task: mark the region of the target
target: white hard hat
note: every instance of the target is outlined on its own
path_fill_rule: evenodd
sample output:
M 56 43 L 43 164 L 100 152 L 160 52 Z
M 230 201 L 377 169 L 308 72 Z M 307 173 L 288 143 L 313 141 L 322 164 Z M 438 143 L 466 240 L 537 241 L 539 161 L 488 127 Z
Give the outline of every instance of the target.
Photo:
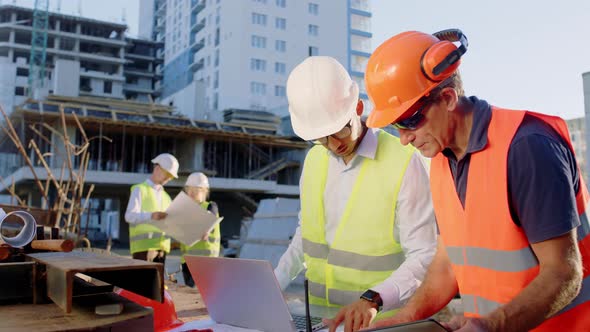
M 293 69 L 287 81 L 287 95 L 292 125 L 295 133 L 304 140 L 311 140 L 331 135 L 342 129 L 352 118 L 356 111 L 359 95 L 358 85 L 352 80 L 343 66 L 333 58 L 325 56 L 313 56 L 307 58 Z
M 151 160 L 152 163 L 157 164 L 169 173 L 175 178 L 178 178 L 178 174 L 179 164 L 176 158 L 172 155 L 167 153 L 163 153 Z
M 187 179 L 186 184 L 184 185 L 188 186 L 197 187 L 201 187 L 209 189 L 209 183 L 208 179 L 206 175 L 200 172 L 194 172 L 196 173 L 191 173 Z

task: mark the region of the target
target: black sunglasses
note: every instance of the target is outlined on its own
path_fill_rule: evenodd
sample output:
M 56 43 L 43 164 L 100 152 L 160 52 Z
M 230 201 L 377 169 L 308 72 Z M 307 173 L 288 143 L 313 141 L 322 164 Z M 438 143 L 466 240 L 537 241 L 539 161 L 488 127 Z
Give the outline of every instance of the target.
M 429 100 L 425 100 L 422 105 L 416 112 L 409 117 L 404 120 L 395 123 L 391 125 L 397 129 L 408 130 L 416 130 L 420 125 L 423 121 L 425 117 L 423 113 L 427 106 L 431 104 Z

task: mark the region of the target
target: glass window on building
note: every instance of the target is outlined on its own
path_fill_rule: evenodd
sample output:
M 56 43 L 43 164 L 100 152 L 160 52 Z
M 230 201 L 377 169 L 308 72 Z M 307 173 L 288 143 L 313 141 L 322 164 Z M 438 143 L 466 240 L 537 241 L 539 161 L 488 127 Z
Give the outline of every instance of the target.
M 286 52 L 286 41 L 282 40 L 276 40 L 275 43 L 275 50 L 279 52 Z
M 275 73 L 280 74 L 285 74 L 286 70 L 286 66 L 285 63 L 277 62 L 275 64 Z
M 279 85 L 275 86 L 275 96 L 280 97 L 285 97 L 286 93 L 285 86 L 277 86 Z
M 266 94 L 266 84 L 261 82 L 251 82 L 250 85 L 251 94 L 254 95 L 261 96 L 265 96 Z
M 286 0 L 275 0 L 276 2 L 276 6 L 281 8 L 285 8 L 286 6 Z
M 219 56 L 220 58 L 219 49 L 216 49 L 215 51 L 214 58 L 215 56 L 214 61 L 214 66 L 217 67 L 219 66 L 219 61 L 220 63 Z
M 214 110 L 218 110 L 218 98 L 219 100 L 218 93 L 216 92 L 214 93 L 213 102 L 213 108 Z
M 286 30 L 286 19 L 284 18 L 279 18 L 278 16 L 275 20 L 275 28 L 281 30 Z
M 113 93 L 112 92 L 112 82 L 110 81 L 104 81 L 103 86 L 103 92 L 109 94 Z
M 370 11 L 370 9 L 369 0 L 351 0 L 351 8 L 364 11 Z
M 259 3 L 266 4 L 267 2 L 267 0 L 253 0 L 253 2 L 258 2 Z
M 255 48 L 266 48 L 266 37 L 254 35 L 252 35 L 251 38 L 251 46 Z
M 213 88 L 216 89 L 219 87 L 219 71 L 215 71 L 214 76 Z
M 308 13 L 315 16 L 319 15 L 319 5 L 315 3 L 309 3 L 308 6 Z
M 267 15 L 256 13 L 252 13 L 252 24 L 266 26 L 267 19 Z
M 361 72 L 365 72 L 365 69 L 369 58 L 364 56 L 354 55 L 351 58 L 351 67 L 352 71 Z
M 252 58 L 251 61 L 251 70 L 254 71 L 265 72 L 266 70 L 266 60 Z
M 319 51 L 318 47 L 310 46 L 309 45 L 308 51 L 308 55 L 310 56 L 314 56 L 319 55 Z
M 371 19 L 372 18 L 354 14 L 352 15 L 351 16 L 351 27 L 352 29 L 361 31 L 366 32 L 370 32 L 371 30 Z
M 312 36 L 318 36 L 319 32 L 319 26 L 311 24 L 309 24 L 308 27 L 308 34 Z
M 17 87 L 19 86 L 15 87 L 15 95 L 20 96 L 25 96 L 25 88 L 23 87 Z
M 351 35 L 351 49 L 357 51 L 368 53 L 371 53 L 371 38 L 355 35 Z

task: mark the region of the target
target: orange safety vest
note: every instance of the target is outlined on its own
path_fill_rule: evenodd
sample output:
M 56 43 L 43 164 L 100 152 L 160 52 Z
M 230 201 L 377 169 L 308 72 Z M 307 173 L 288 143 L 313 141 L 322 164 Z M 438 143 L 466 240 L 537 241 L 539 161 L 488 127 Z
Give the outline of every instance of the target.
M 487 315 L 519 294 L 539 274 L 539 264 L 523 230 L 513 222 L 509 208 L 507 166 L 509 147 L 526 113 L 536 116 L 552 127 L 568 144 L 573 151 L 566 123 L 561 118 L 530 112 L 498 109 L 493 107 L 488 132 L 488 144 L 483 150 L 471 154 L 464 210 L 458 197 L 447 158 L 440 154 L 433 158 L 431 165 L 431 187 L 435 212 L 442 240 L 449 256 L 463 302 L 464 316 L 473 317 Z M 584 278 L 580 294 L 567 306 L 537 327 L 534 331 L 586 331 L 590 329 L 590 227 L 586 213 L 589 196 L 585 183 L 580 175 L 580 185 L 576 198 L 581 224 L 576 230 L 584 268 Z

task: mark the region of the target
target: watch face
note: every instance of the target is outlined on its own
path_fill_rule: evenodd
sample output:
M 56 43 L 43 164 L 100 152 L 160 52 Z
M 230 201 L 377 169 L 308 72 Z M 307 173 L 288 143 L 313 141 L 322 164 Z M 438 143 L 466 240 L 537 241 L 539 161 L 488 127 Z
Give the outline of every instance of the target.
M 370 301 L 374 301 L 375 297 L 378 296 L 378 293 L 374 291 L 370 290 L 367 290 L 362 294 L 361 298 L 363 298 Z

